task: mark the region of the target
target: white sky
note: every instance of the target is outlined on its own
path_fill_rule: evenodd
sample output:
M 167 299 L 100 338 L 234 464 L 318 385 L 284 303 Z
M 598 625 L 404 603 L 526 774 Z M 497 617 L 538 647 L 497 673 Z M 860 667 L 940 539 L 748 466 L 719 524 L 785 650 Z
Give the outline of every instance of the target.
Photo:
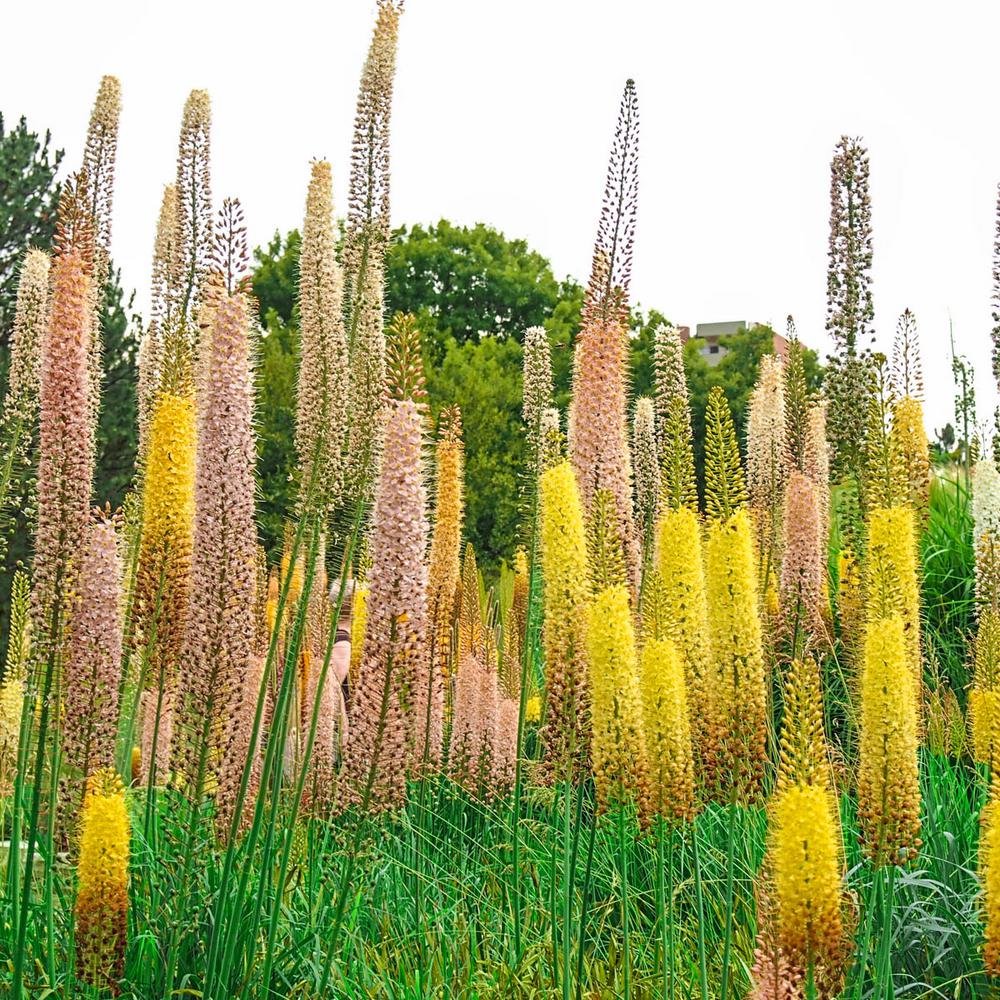
M 824 351 L 825 275 L 830 156 L 839 134 L 861 135 L 870 148 L 875 241 L 874 290 L 879 344 L 888 351 L 898 315 L 906 305 L 916 312 L 922 333 L 929 425 L 940 426 L 953 412 L 947 318 L 953 317 L 956 342 L 976 366 L 981 419 L 990 416 L 995 396 L 989 365 L 991 247 L 1000 156 L 995 77 L 1000 4 L 872 1 L 659 3 L 653 0 L 409 0 L 402 20 L 393 131 L 393 223 L 486 221 L 549 256 L 557 274 L 586 279 L 610 140 L 624 79 L 637 79 L 641 118 L 640 203 L 632 298 L 683 324 L 732 319 L 769 321 L 780 331 L 790 311 L 805 342 Z M 206 87 L 214 100 L 214 196 L 240 196 L 254 245 L 301 222 L 310 157 L 331 158 L 338 212 L 345 203 L 351 125 L 358 78 L 373 22 L 374 0 L 243 2 L 117 0 L 99 3 L 5 3 L 0 108 L 11 125 L 23 113 L 35 129 L 49 128 L 75 167 L 99 76 L 110 71 L 123 80 L 123 103 L 113 249 L 125 283 L 146 303 L 151 249 L 162 184 L 172 179 L 181 107 L 190 88 Z

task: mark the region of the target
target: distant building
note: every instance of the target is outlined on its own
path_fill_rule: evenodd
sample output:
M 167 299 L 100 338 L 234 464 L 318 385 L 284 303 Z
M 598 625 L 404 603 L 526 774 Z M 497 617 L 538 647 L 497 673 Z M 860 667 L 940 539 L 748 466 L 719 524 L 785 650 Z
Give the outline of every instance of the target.
M 744 331 L 759 324 L 743 321 L 727 321 L 729 322 L 697 323 L 694 336 L 699 345 L 699 352 L 710 366 L 716 366 L 728 351 L 726 347 L 721 343 L 721 339 Z M 775 333 L 773 339 L 774 352 L 783 359 L 787 356 L 788 342 L 782 335 Z M 681 330 L 681 341 L 686 343 L 690 336 L 690 329 L 684 326 Z

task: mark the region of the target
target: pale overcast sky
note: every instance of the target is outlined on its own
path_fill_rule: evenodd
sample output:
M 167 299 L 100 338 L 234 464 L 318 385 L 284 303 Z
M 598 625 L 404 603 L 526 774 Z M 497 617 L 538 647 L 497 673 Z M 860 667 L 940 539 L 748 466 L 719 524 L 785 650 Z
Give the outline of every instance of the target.
M 402 21 L 393 126 L 393 223 L 486 221 L 549 256 L 557 274 L 586 279 L 611 134 L 625 78 L 636 78 L 641 117 L 640 201 L 632 298 L 682 324 L 734 319 L 768 321 L 780 330 L 791 311 L 804 342 L 823 351 L 830 154 L 840 134 L 861 135 L 870 149 L 874 224 L 874 293 L 879 344 L 888 350 L 897 316 L 907 305 L 917 313 L 923 342 L 929 425 L 950 420 L 953 402 L 947 327 L 951 314 L 958 346 L 976 366 L 981 419 L 990 416 L 995 396 L 989 365 L 991 255 L 997 182 L 1000 178 L 1000 128 L 996 123 L 996 43 L 1000 35 L 1000 5 L 995 3 L 775 2 L 656 3 L 651 0 L 408 0 Z M 90 2 L 5 3 L 0 109 L 11 124 L 23 113 L 35 129 L 49 128 L 75 166 L 100 75 L 114 72 L 124 88 L 112 251 L 140 305 L 147 297 L 150 255 L 162 184 L 172 179 L 181 107 L 190 88 L 208 88 L 213 100 L 213 195 L 241 197 L 254 245 L 301 222 L 310 157 L 325 156 L 333 163 L 337 211 L 344 207 L 355 91 L 373 20 L 375 0 L 248 2 Z

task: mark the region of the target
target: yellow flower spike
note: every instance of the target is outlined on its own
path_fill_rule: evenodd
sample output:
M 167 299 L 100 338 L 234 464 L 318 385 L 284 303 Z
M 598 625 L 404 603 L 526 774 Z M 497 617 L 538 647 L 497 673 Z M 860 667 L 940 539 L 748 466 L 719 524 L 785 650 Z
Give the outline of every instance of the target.
M 852 655 L 861 639 L 864 611 L 864 603 L 861 570 L 854 550 L 849 545 L 838 552 L 838 575 L 837 608 L 840 625 L 841 642 Z
M 163 694 L 157 746 L 145 747 L 150 758 L 144 762 L 149 767 L 154 753 L 158 775 L 168 774 L 169 734 L 190 596 L 190 580 L 193 537 L 196 430 L 195 402 L 192 393 L 175 394 L 163 391 L 156 396 L 149 426 L 148 447 L 144 475 L 142 533 L 136 583 L 135 607 L 144 641 L 149 642 L 155 634 L 155 645 L 149 650 L 147 702 L 154 704 L 160 701 L 156 687 L 163 678 Z M 151 741 L 156 720 L 146 719 L 144 725 Z
M 541 537 L 540 543 L 545 613 L 543 636 L 545 653 L 547 711 L 542 735 L 548 775 L 556 780 L 567 780 L 578 765 L 587 759 L 589 748 L 588 703 L 585 638 L 585 614 L 590 598 L 586 535 L 581 504 L 575 476 L 569 463 L 564 460 L 543 472 L 539 481 Z
M 897 400 L 893 408 L 892 436 L 904 470 L 909 502 L 915 511 L 919 522 L 924 525 L 928 516 L 930 492 L 930 477 L 929 448 L 924 423 L 921 401 L 910 396 L 904 396 Z
M 770 851 L 777 916 L 777 934 L 780 946 L 804 963 L 836 960 L 843 946 L 842 904 L 842 849 L 833 796 L 826 787 L 816 784 L 793 784 L 781 790 L 773 801 L 770 813 Z
M 10 795 L 13 789 L 17 758 L 24 691 L 24 684 L 20 677 L 9 677 L 0 683 L 0 798 Z
M 615 584 L 596 594 L 588 615 L 587 650 L 592 708 L 592 748 L 593 770 L 598 801 L 604 810 L 617 805 L 635 804 L 644 816 L 647 809 L 648 777 L 642 706 L 637 667 L 635 638 L 628 590 L 624 584 Z
M 866 853 L 879 865 L 890 864 L 915 856 L 920 844 L 920 794 L 917 750 L 918 746 L 917 699 L 907 648 L 903 618 L 895 613 L 886 619 L 870 621 L 865 642 L 861 690 L 858 787 L 858 822 Z
M 77 962 L 78 975 L 92 986 L 117 993 L 117 984 L 123 975 L 127 928 L 130 823 L 121 780 L 112 769 L 97 771 L 89 780 L 81 814 L 80 851 L 78 870 L 78 889 L 75 909 Z
M 1000 718 L 1000 616 L 996 611 L 986 608 L 981 613 L 975 643 L 974 680 L 969 696 L 968 706 L 975 758 L 978 762 L 991 765 L 995 758 L 995 739 Z
M 994 792 L 990 801 L 982 810 L 979 861 L 979 873 L 983 894 L 984 939 L 983 946 L 983 959 L 987 974 L 994 978 L 1000 976 L 1000 801 Z
M 668 639 L 652 639 L 646 642 L 640 657 L 640 671 L 645 741 L 649 771 L 651 807 L 660 815 L 682 821 L 691 819 L 694 812 L 694 771 L 686 686 L 682 661 L 673 642 Z
M 875 508 L 870 514 L 868 524 L 869 542 L 867 592 L 870 607 L 877 616 L 883 615 L 887 600 L 891 601 L 902 617 L 906 634 L 909 660 L 919 692 L 922 675 L 920 647 L 920 599 L 914 511 L 907 507 Z
M 353 610 L 351 622 L 351 660 L 349 673 L 351 686 L 357 685 L 364 647 L 367 619 L 367 606 L 368 586 L 360 583 L 355 589 L 353 599 Z
M 705 748 L 706 724 L 711 717 L 711 707 L 715 692 L 711 680 L 711 657 L 708 638 L 708 615 L 702 554 L 701 527 L 696 513 L 686 506 L 664 511 L 660 518 L 657 531 L 657 567 L 663 592 L 664 628 L 672 637 L 683 664 L 688 695 L 692 710 L 692 739 L 696 756 L 700 759 Z
M 727 799 L 731 794 L 752 799 L 760 794 L 766 758 L 767 724 L 767 697 L 752 529 L 747 511 L 740 509 L 728 517 L 714 521 L 709 527 L 706 548 L 706 597 L 710 608 L 709 631 L 712 652 L 716 700 L 712 714 L 717 729 L 714 768 L 716 794 Z

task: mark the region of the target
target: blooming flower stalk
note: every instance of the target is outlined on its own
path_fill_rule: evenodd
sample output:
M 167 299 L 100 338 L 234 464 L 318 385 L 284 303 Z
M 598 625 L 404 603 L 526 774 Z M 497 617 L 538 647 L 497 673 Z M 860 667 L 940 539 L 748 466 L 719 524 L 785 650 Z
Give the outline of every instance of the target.
M 525 331 L 523 359 L 523 415 L 529 447 L 529 457 L 531 468 L 537 472 L 542 438 L 542 420 L 544 412 L 551 406 L 553 391 L 553 382 L 550 345 L 544 326 L 534 326 Z
M 474 795 L 488 795 L 495 789 L 502 767 L 500 740 L 500 712 L 501 698 L 498 688 L 496 670 L 481 658 L 470 654 L 462 660 L 456 676 L 453 721 L 448 764 L 452 778 Z
M 645 816 L 649 809 L 649 776 L 643 716 L 643 701 L 639 681 L 634 630 L 630 609 L 629 592 L 623 584 L 615 584 L 599 592 L 593 600 L 588 616 L 587 649 L 592 718 L 592 764 L 599 807 L 606 809 L 632 804 Z
M 701 529 L 696 513 L 686 506 L 665 511 L 660 519 L 657 532 L 657 568 L 664 594 L 665 629 L 672 636 L 684 668 L 686 685 L 691 705 L 698 708 L 692 714 L 692 737 L 696 751 L 700 758 L 706 736 L 706 727 L 712 718 L 713 704 L 716 695 L 708 633 L 708 608 L 705 590 Z
M 972 486 L 972 507 L 975 554 L 975 577 L 977 602 L 980 609 L 988 607 L 1000 611 L 1000 474 L 994 461 L 988 457 L 983 457 L 975 464 Z
M 866 589 L 870 607 L 875 609 L 876 616 L 883 608 L 894 607 L 900 615 L 904 626 L 908 659 L 914 679 L 914 693 L 919 703 L 923 680 L 920 635 L 920 596 L 914 515 L 912 508 L 900 507 L 876 508 L 871 511 L 868 522 L 868 547 Z
M 359 681 L 351 696 L 351 732 L 341 784 L 342 804 L 363 804 L 375 811 L 398 808 L 405 800 L 407 770 L 417 742 L 422 752 L 425 736 L 434 747 L 439 738 L 433 716 L 429 732 L 426 727 L 428 704 L 417 679 L 427 682 L 429 672 L 428 625 L 426 605 L 428 583 L 426 553 L 428 530 L 422 464 L 422 410 L 413 399 L 393 400 L 386 432 L 386 452 L 377 490 L 371 546 L 373 561 L 368 579 L 367 620 Z
M 632 433 L 632 448 L 635 467 L 635 516 L 643 553 L 643 562 L 647 560 L 651 551 L 661 488 L 653 400 L 643 397 L 636 402 Z
M 220 815 L 225 815 L 238 785 L 243 762 L 235 760 L 231 751 L 244 720 L 238 711 L 247 678 L 254 664 L 254 611 L 256 599 L 255 444 L 253 429 L 253 384 L 250 356 L 248 303 L 243 295 L 219 295 L 210 336 L 203 338 L 197 399 L 197 443 L 194 538 L 191 569 L 192 598 L 187 617 L 178 719 L 172 734 L 177 777 L 196 800 L 216 783 Z
M 146 469 L 144 478 L 142 531 L 133 605 L 139 641 L 147 659 L 142 704 L 143 760 L 145 767 L 155 764 L 157 775 L 166 778 L 181 656 L 190 597 L 195 495 L 196 425 L 195 401 L 190 391 L 171 392 L 166 386 L 157 396 L 150 423 Z
M 767 734 L 767 702 L 756 568 L 751 521 L 745 507 L 746 489 L 731 414 L 721 389 L 714 387 L 710 394 L 706 419 L 706 505 L 710 518 L 706 546 L 706 600 L 711 612 L 707 623 L 714 672 L 710 683 L 715 692 L 713 745 L 707 751 L 715 794 L 725 797 L 754 798 L 759 794 L 763 782 Z
M 982 909 L 984 921 L 983 961 L 987 975 L 993 978 L 1000 977 L 1000 798 L 994 781 L 989 800 L 982 812 L 979 857 L 979 875 L 982 888 Z
M 204 296 L 204 287 L 210 274 L 213 231 L 210 159 L 211 101 L 207 90 L 191 90 L 185 103 L 179 137 L 176 173 L 176 246 L 172 256 L 173 268 L 170 283 L 175 314 L 168 330 L 174 331 L 192 352 L 197 343 L 197 329 L 195 318 Z
M 589 599 L 586 532 L 575 478 L 569 462 L 563 461 L 543 472 L 540 482 L 541 557 L 545 613 L 543 629 L 546 669 L 546 712 L 542 735 L 547 775 L 557 781 L 570 780 L 589 757 L 590 717 L 587 684 L 585 617 Z
M 974 672 L 973 685 L 968 698 L 968 711 L 976 760 L 991 767 L 1000 764 L 1000 747 L 996 744 L 1000 733 L 1000 617 L 996 611 L 987 608 L 980 616 L 974 648 Z
M 359 85 L 352 150 L 346 234 L 342 256 L 345 275 L 350 379 L 347 478 L 353 490 L 367 501 L 373 494 L 378 482 L 386 415 L 383 402 L 386 375 L 383 318 L 384 290 L 384 259 L 390 236 L 390 125 L 399 20 L 403 5 L 395 0 L 380 0 L 376 23 Z
M 918 733 L 917 699 L 913 672 L 908 653 L 904 618 L 895 612 L 886 618 L 872 620 L 868 623 L 861 682 L 861 707 L 858 785 L 858 820 L 865 852 L 877 865 L 896 864 L 914 856 L 920 844 L 920 794 L 917 757 Z
M 175 295 L 171 283 L 175 270 L 178 239 L 178 221 L 177 188 L 171 184 L 164 187 L 154 244 L 151 285 L 150 322 L 141 340 L 138 353 L 137 410 L 139 441 L 138 453 L 140 464 L 144 464 L 148 450 L 150 427 L 157 394 L 164 376 L 165 344 L 168 331 L 175 331 Z
M 87 216 L 90 230 L 89 253 L 91 329 L 89 367 L 89 395 L 92 425 L 96 430 L 104 369 L 100 320 L 105 290 L 110 274 L 112 214 L 115 168 L 121 106 L 121 87 L 118 78 L 109 75 L 102 77 L 89 121 L 80 176 L 86 178 L 86 204 L 82 206 Z
M 709 524 L 706 548 L 706 596 L 710 614 L 708 631 L 714 666 L 713 684 L 718 705 L 713 714 L 722 731 L 714 733 L 715 757 L 713 770 L 716 795 L 754 799 L 761 792 L 766 758 L 767 726 L 767 697 L 756 571 L 751 526 L 747 511 L 739 509 L 724 519 Z
M 750 506 L 760 567 L 760 588 L 763 593 L 780 572 L 786 480 L 788 476 L 787 461 L 783 364 L 778 356 L 766 355 L 761 358 L 759 375 L 750 399 L 747 429 L 747 478 Z
M 655 383 L 655 401 L 658 451 L 662 458 L 665 454 L 668 437 L 667 428 L 668 412 L 675 398 L 681 405 L 679 411 L 683 416 L 683 423 L 678 436 L 690 443 L 692 434 L 689 397 L 684 364 L 684 348 L 678 328 L 660 324 L 654 334 L 654 352 L 653 356 Z
M 688 702 L 683 663 L 673 642 L 669 638 L 647 639 L 640 655 L 639 669 L 642 698 L 642 711 L 650 790 L 650 806 L 657 814 L 675 821 L 686 821 L 693 817 L 695 805 L 694 770 Z
M 927 439 L 921 401 L 905 395 L 896 401 L 893 410 L 893 426 L 892 431 L 904 470 L 908 501 L 915 511 L 920 524 L 925 524 L 929 515 L 930 493 L 930 478 L 929 447 Z
M 78 563 L 79 574 L 76 593 L 69 624 L 65 673 L 65 721 L 62 737 L 62 754 L 72 782 L 65 806 L 67 816 L 75 817 L 86 777 L 103 768 L 110 768 L 114 765 L 122 658 L 122 568 L 114 519 L 98 516 L 87 529 Z
M 37 442 L 42 345 L 48 320 L 50 259 L 45 251 L 30 248 L 25 255 L 19 275 L 14 323 L 11 337 L 8 385 L 2 412 L 5 435 L 5 446 L 11 449 L 9 460 L 13 466 L 9 475 L 25 475 L 32 460 Z
M 130 849 L 130 823 L 121 781 L 113 770 L 103 769 L 89 777 L 81 815 L 77 897 L 75 907 L 75 936 L 78 976 L 90 985 L 117 995 L 119 980 L 123 977 L 127 935 L 128 893 L 128 872 Z
M 300 506 L 321 510 L 329 509 L 339 498 L 342 481 L 341 450 L 346 429 L 347 345 L 343 322 L 343 278 L 337 259 L 332 213 L 332 181 L 330 164 L 325 161 L 314 161 L 312 165 L 300 254 L 298 295 L 301 337 L 295 439 L 299 464 Z
M 843 927 L 841 912 L 843 901 L 843 864 L 840 832 L 835 810 L 835 801 L 829 789 L 821 784 L 795 783 L 778 792 L 770 809 L 770 856 L 773 875 L 779 941 L 783 949 L 803 967 L 842 963 L 844 950 Z
M 633 81 L 626 84 L 609 163 L 604 203 L 595 244 L 592 269 L 584 304 L 581 327 L 576 343 L 571 410 L 570 459 L 576 476 L 583 509 L 589 517 L 596 490 L 607 490 L 615 499 L 617 530 L 633 594 L 638 593 L 640 553 L 639 539 L 633 518 L 632 495 L 632 468 L 627 431 L 627 381 L 626 366 L 628 290 L 636 214 L 638 155 L 638 105 Z
M 435 674 L 434 686 L 439 687 L 448 676 L 451 659 L 452 640 L 461 581 L 460 557 L 463 516 L 464 454 L 461 436 L 461 415 L 458 407 L 443 410 L 439 423 L 439 438 L 436 450 L 437 490 L 435 520 L 430 551 L 428 605 L 432 623 L 433 662 Z
M 51 314 L 43 349 L 41 369 L 38 492 L 39 502 L 33 573 L 33 612 L 34 647 L 41 663 L 56 652 L 50 645 L 50 637 L 60 644 L 67 623 L 68 601 L 76 577 L 74 562 L 80 551 L 90 516 L 90 501 L 94 468 L 94 436 L 90 410 L 88 362 L 91 336 L 89 282 L 84 254 L 71 248 L 54 261 Z
M 804 633 L 817 641 L 826 641 L 823 603 L 826 566 L 826 551 L 819 486 L 797 469 L 793 469 L 788 479 L 785 498 L 783 560 L 780 577 L 782 617 L 785 631 L 789 637 L 801 638 Z

